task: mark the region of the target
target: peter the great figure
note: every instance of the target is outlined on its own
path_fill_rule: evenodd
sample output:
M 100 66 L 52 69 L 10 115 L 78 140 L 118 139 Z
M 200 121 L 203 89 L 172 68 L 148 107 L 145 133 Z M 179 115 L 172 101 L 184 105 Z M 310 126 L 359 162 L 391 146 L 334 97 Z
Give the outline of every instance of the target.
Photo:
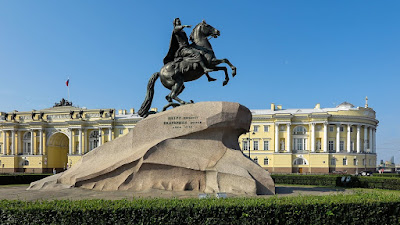
M 163 111 L 171 106 L 174 107 L 184 104 L 193 103 L 181 100 L 178 95 L 185 89 L 184 82 L 192 81 L 198 79 L 205 73 L 209 81 L 216 80 L 208 76 L 208 72 L 223 70 L 225 73 L 225 78 L 223 85 L 227 84 L 229 80 L 227 68 L 216 65 L 226 62 L 232 70 L 232 76 L 236 76 L 236 68 L 226 59 L 217 59 L 208 38 L 211 37 L 217 38 L 220 34 L 218 30 L 203 21 L 194 27 L 189 38 L 192 43 L 190 45 L 184 29 L 192 27 L 188 25 L 182 25 L 180 19 L 176 18 L 173 23 L 174 27 L 171 38 L 169 51 L 167 55 L 164 59 L 164 65 L 159 72 L 154 73 L 149 80 L 146 97 L 138 113 L 141 117 L 148 117 L 154 93 L 154 85 L 159 76 L 163 85 L 172 91 L 166 97 L 168 104 L 164 106 Z M 174 100 L 180 103 L 173 102 L 173 100 Z

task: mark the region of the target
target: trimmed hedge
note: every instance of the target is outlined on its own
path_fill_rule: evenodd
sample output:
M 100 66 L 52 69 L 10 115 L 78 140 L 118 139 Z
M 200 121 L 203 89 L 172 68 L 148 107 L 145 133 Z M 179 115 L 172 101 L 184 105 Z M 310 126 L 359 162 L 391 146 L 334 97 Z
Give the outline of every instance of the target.
M 52 174 L 8 174 L 6 175 L 0 175 L 0 185 L 19 184 L 30 184 L 30 183 L 44 178 Z
M 0 218 L 1 224 L 400 224 L 400 196 L 395 194 L 360 192 L 354 195 L 305 196 L 291 197 L 208 199 L 185 199 L 181 200 L 175 199 L 142 199 L 110 201 L 104 200 L 86 200 L 74 201 L 62 200 L 29 202 L 0 200 Z
M 400 174 L 394 173 L 385 173 L 381 174 L 377 173 L 374 173 L 373 176 L 378 177 L 393 177 L 400 178 Z
M 343 175 L 303 175 L 289 174 L 285 175 L 277 174 L 270 175 L 274 180 L 276 184 L 285 184 L 306 185 L 329 186 L 349 187 L 354 188 L 376 188 L 394 190 L 400 190 L 400 179 L 392 177 L 357 176 Z M 350 177 L 350 179 L 347 178 Z

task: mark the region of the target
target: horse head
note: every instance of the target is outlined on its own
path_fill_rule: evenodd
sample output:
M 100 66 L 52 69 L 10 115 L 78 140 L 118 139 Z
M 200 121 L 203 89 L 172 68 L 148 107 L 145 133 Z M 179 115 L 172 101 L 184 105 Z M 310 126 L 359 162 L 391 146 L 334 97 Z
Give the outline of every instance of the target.
M 195 26 L 192 31 L 190 35 L 190 39 L 192 42 L 197 43 L 203 40 L 203 39 L 207 39 L 210 36 L 216 38 L 220 35 L 220 31 L 208 24 L 207 24 L 204 19 L 203 21 Z

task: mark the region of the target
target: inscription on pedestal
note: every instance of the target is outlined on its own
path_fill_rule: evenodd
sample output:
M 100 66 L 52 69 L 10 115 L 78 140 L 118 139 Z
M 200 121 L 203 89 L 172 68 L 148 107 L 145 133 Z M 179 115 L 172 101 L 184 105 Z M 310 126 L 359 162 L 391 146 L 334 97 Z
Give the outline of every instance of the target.
M 199 118 L 198 116 L 172 116 L 167 118 L 167 121 L 164 121 L 163 124 L 172 126 L 173 129 L 192 128 L 197 125 L 201 125 L 203 123 Z

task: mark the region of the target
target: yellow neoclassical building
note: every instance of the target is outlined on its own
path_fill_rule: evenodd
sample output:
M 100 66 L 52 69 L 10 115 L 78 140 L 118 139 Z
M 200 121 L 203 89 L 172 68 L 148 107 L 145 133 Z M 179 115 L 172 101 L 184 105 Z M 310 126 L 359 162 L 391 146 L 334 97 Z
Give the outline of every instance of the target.
M 54 168 L 58 171 L 62 170 L 74 165 L 75 162 L 80 159 L 82 155 L 103 144 L 129 132 L 141 118 L 135 114 L 132 108 L 129 113 L 125 110 L 121 110 L 117 113 L 114 109 L 90 109 L 75 107 L 69 102 L 63 99 L 60 103 L 56 103 L 53 107 L 41 110 L 36 110 L 25 112 L 14 111 L 9 113 L 0 113 L 0 147 L 1 151 L 0 160 L 0 173 L 26 172 L 33 173 L 51 172 Z
M 335 108 L 321 108 L 318 103 L 314 109 L 284 109 L 271 103 L 271 109 L 251 110 L 253 118 L 250 132 L 240 136 L 239 142 L 244 153 L 264 168 L 273 173 L 330 173 L 336 171 L 346 171 L 350 173 L 365 170 L 375 170 L 376 165 L 375 134 L 378 122 L 375 118 L 375 111 L 367 106 L 356 108 L 348 103 L 343 103 Z M 50 108 L 23 112 L 14 111 L 8 113 L 0 112 L 0 173 L 26 172 L 31 173 L 51 172 L 54 168 L 60 171 L 72 166 L 86 153 L 103 144 L 127 133 L 142 119 L 135 113 L 134 109 L 126 110 L 102 109 L 89 109 L 76 107 L 64 99 Z
M 355 107 L 349 103 L 345 102 L 334 108 L 321 108 L 319 103 L 312 109 L 284 109 L 279 105 L 271 104 L 271 109 L 251 110 L 253 119 L 250 132 L 239 137 L 239 142 L 244 153 L 264 168 L 273 173 L 329 173 L 342 172 L 353 174 L 366 170 L 375 171 L 376 165 L 376 130 L 378 123 L 375 111 L 366 103 L 365 107 Z

